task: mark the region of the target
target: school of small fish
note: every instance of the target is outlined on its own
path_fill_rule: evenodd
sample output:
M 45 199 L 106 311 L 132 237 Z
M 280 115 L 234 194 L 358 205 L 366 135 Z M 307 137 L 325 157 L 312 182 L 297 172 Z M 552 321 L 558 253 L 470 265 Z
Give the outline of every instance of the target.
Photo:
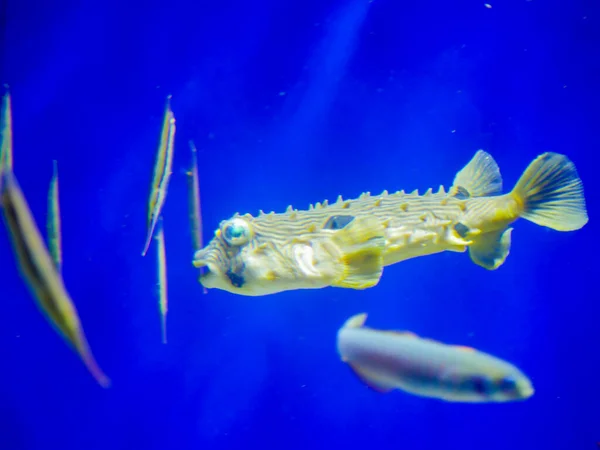
M 58 175 L 55 167 L 49 195 L 48 225 L 52 251 L 51 255 L 37 226 L 26 199 L 13 172 L 12 120 L 10 95 L 7 91 L 3 99 L 2 120 L 2 152 L 0 156 L 0 206 L 22 277 L 41 310 L 61 336 L 73 347 L 91 374 L 102 387 L 109 387 L 111 382 L 98 365 L 90 349 L 75 306 L 66 288 L 60 271 L 62 260 L 59 235 L 60 229 L 58 198 Z
M 199 178 L 196 146 L 190 141 L 191 165 L 188 175 L 190 224 L 194 253 L 193 265 L 200 270 L 199 280 L 204 290 L 214 288 L 241 295 L 254 296 L 269 295 L 289 290 L 334 287 L 365 289 L 377 286 L 385 267 L 409 259 L 447 251 L 468 252 L 474 263 L 492 271 L 503 265 L 510 251 L 513 222 L 520 218 L 557 231 L 571 231 L 581 229 L 588 221 L 582 183 L 574 165 L 566 156 L 555 153 L 543 153 L 531 162 L 511 191 L 503 194 L 499 167 L 491 156 L 483 150 L 477 151 L 470 162 L 458 172 L 448 191 L 442 185 L 435 194 L 430 188 L 425 194 L 400 192 L 373 196 L 366 192 L 357 199 L 318 203 L 305 210 L 288 209 L 282 214 L 236 215 L 222 221 L 208 245 L 203 246 Z M 365 326 L 366 313 L 360 313 L 346 320 L 337 333 L 337 349 L 341 360 L 350 366 L 359 379 L 379 393 L 398 389 L 414 395 L 454 402 L 507 402 L 529 399 L 535 391 L 532 382 L 519 368 L 504 360 L 467 346 L 445 344 L 407 331 L 379 330 Z M 74 348 L 100 385 L 107 387 L 110 383 L 93 358 L 76 311 L 63 283 L 57 161 L 49 189 L 47 226 L 50 252 L 46 247 L 13 173 L 11 100 L 8 92 L 3 99 L 2 122 L 2 152 L 0 156 L 0 204 L 22 275 L 49 320 Z M 166 104 L 148 204 L 147 233 L 142 255 L 146 255 L 153 238 L 157 244 L 158 301 L 161 318 L 162 342 L 167 344 L 167 264 L 162 212 L 172 171 L 176 126 L 169 95 Z

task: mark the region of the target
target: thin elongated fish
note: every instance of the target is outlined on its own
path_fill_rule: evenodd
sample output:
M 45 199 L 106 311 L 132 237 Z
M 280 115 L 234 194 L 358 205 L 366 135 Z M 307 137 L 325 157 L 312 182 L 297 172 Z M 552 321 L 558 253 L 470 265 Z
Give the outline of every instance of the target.
M 157 251 L 157 266 L 158 278 L 159 300 L 159 308 L 161 316 L 161 327 L 162 343 L 167 344 L 167 315 L 168 311 L 167 276 L 166 254 L 164 234 L 163 221 L 161 217 L 157 226 L 157 230 L 155 238 L 158 246 Z
M 197 159 L 197 151 L 196 147 L 192 141 L 189 142 L 192 156 L 191 168 L 187 173 L 188 177 L 189 205 L 190 212 L 191 230 L 194 248 L 195 253 L 196 252 L 203 248 L 203 238 L 202 219 L 198 168 Z M 202 276 L 204 272 L 203 268 L 200 266 L 200 276 Z M 206 295 L 207 291 L 204 286 L 203 291 Z
M 48 199 L 47 232 L 48 233 L 49 249 L 53 260 L 59 273 L 62 273 L 62 247 L 61 224 L 61 220 L 59 198 L 59 187 L 57 161 L 53 161 L 53 175 L 50 184 Z
M 45 245 L 40 232 L 35 222 L 24 195 L 13 173 L 5 170 L 0 174 L 1 182 L 0 202 L 5 222 L 9 231 L 14 251 L 18 261 L 21 274 L 41 309 L 58 332 L 77 352 L 90 373 L 102 387 L 109 387 L 111 382 L 97 364 L 88 344 L 75 307 L 65 287 L 62 279 Z
M 323 288 L 330 286 L 355 289 L 370 288 L 378 283 L 385 267 L 408 259 L 446 251 L 461 252 L 469 251 L 473 263 L 492 271 L 505 263 L 511 245 L 512 223 L 521 218 L 558 231 L 580 230 L 588 221 L 582 184 L 574 165 L 566 156 L 554 153 L 544 153 L 531 162 L 511 192 L 502 195 L 502 180 L 498 166 L 489 154 L 480 150 L 455 177 L 452 187 L 447 192 L 442 185 L 436 194 L 430 189 L 424 194 L 399 192 L 374 196 L 366 193 L 353 200 L 338 199 L 335 204 L 318 203 L 307 210 L 295 210 L 290 206 L 284 214 L 260 213 L 258 217 L 237 214 L 221 223 L 210 243 L 195 254 L 193 265 L 209 269 L 199 280 L 206 288 L 215 288 L 242 295 L 259 296 L 290 290 Z
M 148 213 L 147 226 L 148 228 L 146 241 L 142 252 L 142 256 L 146 255 L 153 236 L 155 228 L 165 202 L 168 190 L 168 186 L 172 171 L 175 131 L 176 133 L 175 118 L 170 107 L 170 102 L 171 96 L 168 96 L 166 105 L 161 136 L 154 169 L 154 173 L 148 207 Z
M 337 339 L 337 349 L 342 360 L 348 364 L 362 381 L 372 388 L 383 393 L 398 389 L 419 396 L 435 398 L 447 401 L 476 403 L 491 402 L 504 402 L 524 400 L 532 396 L 534 392 L 531 381 L 523 372 L 510 363 L 493 356 L 466 346 L 449 345 L 429 339 L 421 338 L 411 332 L 385 331 L 364 327 L 367 315 L 363 313 L 350 317 L 338 332 Z
M 3 166 L 8 170 L 13 171 L 13 150 L 12 127 L 12 114 L 11 97 L 7 87 L 5 86 L 7 91 L 3 97 L 1 119 L 2 117 L 2 125 L 1 129 L 2 135 L 2 143 L 0 147 L 0 173 Z

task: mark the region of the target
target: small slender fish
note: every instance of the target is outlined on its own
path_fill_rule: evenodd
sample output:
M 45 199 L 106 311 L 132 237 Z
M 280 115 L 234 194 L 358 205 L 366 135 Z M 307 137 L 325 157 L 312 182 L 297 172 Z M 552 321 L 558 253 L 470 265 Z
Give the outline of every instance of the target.
M 53 175 L 50 184 L 48 199 L 47 232 L 50 252 L 56 266 L 58 273 L 62 273 L 62 247 L 61 224 L 59 197 L 59 187 L 57 161 L 54 159 L 53 166 Z
M 13 173 L 5 169 L 0 175 L 2 188 L 0 192 L 0 204 L 5 222 L 10 233 L 13 249 L 18 261 L 21 274 L 32 294 L 37 301 L 38 305 L 58 332 L 77 352 L 90 373 L 102 387 L 109 387 L 111 383 L 110 379 L 105 375 L 96 362 L 90 349 L 78 316 L 77 311 L 64 285 L 63 279 L 57 271 L 54 263 L 45 245 L 40 232 L 35 222 L 25 197 Z
M 168 314 L 167 273 L 166 254 L 163 223 L 162 215 L 158 224 L 155 238 L 158 244 L 157 255 L 158 280 L 159 296 L 159 308 L 161 315 L 161 325 L 162 343 L 167 344 L 167 312 Z
M 534 392 L 531 381 L 515 366 L 496 357 L 465 346 L 450 345 L 429 339 L 421 338 L 410 332 L 388 331 L 372 329 L 364 326 L 367 315 L 363 313 L 350 317 L 338 332 L 337 339 L 337 348 L 342 360 L 348 364 L 362 381 L 373 389 L 383 393 L 399 389 L 414 395 L 439 399 L 454 402 L 480 403 L 489 402 L 504 402 L 524 400 L 532 396 Z
M 7 91 L 3 97 L 2 106 L 2 111 L 1 115 L 2 119 L 2 124 L 1 128 L 2 136 L 2 143 L 0 149 L 0 171 L 5 166 L 9 171 L 13 171 L 13 157 L 12 122 L 12 114 L 11 97 L 8 91 L 8 86 L 4 85 Z
M 203 233 L 202 226 L 202 218 L 200 196 L 199 178 L 197 160 L 197 149 L 194 143 L 191 140 L 189 143 L 192 155 L 192 161 L 190 170 L 187 172 L 188 178 L 188 183 L 190 207 L 190 211 L 191 229 L 194 247 L 194 253 L 204 247 L 202 237 Z M 199 267 L 201 277 L 204 272 L 204 267 Z M 207 294 L 207 288 L 203 286 L 203 293 Z
M 161 137 L 156 160 L 148 208 L 148 217 L 147 222 L 148 232 L 142 255 L 145 256 L 147 252 L 152 239 L 157 222 L 160 216 L 166 199 L 170 177 L 172 173 L 173 152 L 174 148 L 174 141 L 176 129 L 174 115 L 170 107 L 170 102 L 171 96 L 168 96 L 165 111 L 162 130 Z

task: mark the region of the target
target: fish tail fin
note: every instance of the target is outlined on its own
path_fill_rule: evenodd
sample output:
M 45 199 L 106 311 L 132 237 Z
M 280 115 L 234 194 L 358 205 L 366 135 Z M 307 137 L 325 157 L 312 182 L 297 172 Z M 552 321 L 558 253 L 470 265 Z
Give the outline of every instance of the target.
M 511 194 L 519 205 L 521 210 L 520 217 L 542 226 L 548 227 L 558 231 L 571 231 L 581 229 L 588 221 L 583 186 L 574 164 L 565 155 L 549 152 L 541 155 L 531 162 L 518 181 Z

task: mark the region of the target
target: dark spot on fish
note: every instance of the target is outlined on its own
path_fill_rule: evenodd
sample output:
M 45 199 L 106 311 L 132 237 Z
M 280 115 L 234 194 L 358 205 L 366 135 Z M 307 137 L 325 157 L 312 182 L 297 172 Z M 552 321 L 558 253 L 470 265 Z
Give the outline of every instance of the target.
M 350 215 L 336 215 L 338 216 L 333 216 L 329 218 L 323 226 L 323 229 L 330 230 L 338 230 L 343 228 L 353 221 L 355 217 Z
M 240 288 L 245 284 L 245 277 L 244 279 L 243 274 L 245 267 L 244 263 L 236 258 L 231 259 L 231 265 L 229 269 L 226 274 L 230 281 L 233 286 Z
M 465 188 L 461 186 L 457 186 L 455 187 L 455 191 L 453 194 L 454 197 L 461 200 L 465 200 L 469 198 L 470 198 L 470 194 L 468 190 Z
M 232 285 L 238 288 L 240 288 L 245 284 L 245 280 L 244 277 L 230 270 L 226 273 L 226 274 L 230 281 Z
M 460 222 L 454 225 L 454 229 L 458 234 L 461 238 L 465 238 L 469 232 L 469 227 Z
M 488 383 L 487 385 L 487 380 L 483 377 L 473 377 L 472 380 L 474 390 L 479 394 L 485 394 L 487 391 Z
M 513 377 L 508 376 L 503 378 L 500 382 L 500 389 L 504 392 L 512 391 L 516 390 L 517 386 L 517 382 L 516 381 Z

